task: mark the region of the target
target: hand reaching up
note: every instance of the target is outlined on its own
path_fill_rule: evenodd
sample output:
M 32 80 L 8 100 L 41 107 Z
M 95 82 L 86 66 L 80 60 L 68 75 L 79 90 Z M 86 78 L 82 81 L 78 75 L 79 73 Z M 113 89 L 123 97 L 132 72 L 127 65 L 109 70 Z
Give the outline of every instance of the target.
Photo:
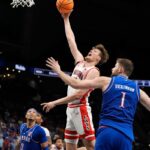
M 59 65 L 58 61 L 57 61 L 52 57 L 51 57 L 47 59 L 46 62 L 46 66 L 50 68 L 55 72 L 58 73 L 60 71 L 61 71 L 60 65 Z

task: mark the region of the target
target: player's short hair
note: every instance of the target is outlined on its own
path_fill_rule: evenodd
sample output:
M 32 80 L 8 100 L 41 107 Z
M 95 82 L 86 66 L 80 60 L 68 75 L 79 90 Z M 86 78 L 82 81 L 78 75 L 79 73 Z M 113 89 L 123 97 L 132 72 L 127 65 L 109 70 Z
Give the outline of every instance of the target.
M 63 142 L 63 138 L 60 136 L 58 137 L 57 137 L 53 140 L 56 145 L 57 140 L 62 140 Z
M 93 47 L 94 48 L 95 48 L 99 50 L 100 52 L 101 59 L 99 63 L 97 64 L 100 65 L 107 62 L 109 58 L 109 56 L 108 52 L 104 46 L 103 44 L 98 44 Z
M 130 59 L 122 58 L 118 58 L 117 60 L 117 64 L 118 63 L 124 68 L 124 72 L 125 72 L 127 76 L 130 76 L 132 73 L 134 69 L 134 65 L 132 61 Z
M 26 112 L 26 113 L 31 110 L 36 111 L 34 112 L 38 113 L 36 109 L 34 108 L 29 108 Z

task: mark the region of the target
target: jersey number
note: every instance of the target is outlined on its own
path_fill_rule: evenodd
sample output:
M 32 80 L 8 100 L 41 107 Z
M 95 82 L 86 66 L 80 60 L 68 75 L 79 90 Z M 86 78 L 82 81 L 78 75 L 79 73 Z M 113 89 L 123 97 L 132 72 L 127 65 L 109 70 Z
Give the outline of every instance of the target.
M 125 100 L 126 92 L 121 92 L 122 94 L 120 107 L 124 108 L 124 104 Z

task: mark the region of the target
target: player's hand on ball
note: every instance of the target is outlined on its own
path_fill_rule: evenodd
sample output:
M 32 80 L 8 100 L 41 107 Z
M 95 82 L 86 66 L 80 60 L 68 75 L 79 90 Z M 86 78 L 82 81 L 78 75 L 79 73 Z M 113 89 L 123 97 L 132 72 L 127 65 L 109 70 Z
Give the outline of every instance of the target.
M 57 10 L 62 14 L 63 13 L 67 13 L 71 12 L 74 7 L 74 1 L 72 0 L 57 0 L 56 3 Z
M 68 13 L 63 13 L 61 14 L 62 18 L 67 19 L 65 18 L 69 18 L 73 10 Z

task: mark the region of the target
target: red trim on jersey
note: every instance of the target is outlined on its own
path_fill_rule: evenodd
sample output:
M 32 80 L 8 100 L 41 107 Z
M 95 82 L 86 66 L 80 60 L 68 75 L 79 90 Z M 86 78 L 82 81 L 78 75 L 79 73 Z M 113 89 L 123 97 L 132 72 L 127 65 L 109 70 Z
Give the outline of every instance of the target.
M 91 128 L 91 123 L 90 118 L 87 111 L 87 107 L 85 106 L 81 107 L 80 108 L 81 115 L 82 119 L 82 122 L 85 134 L 85 138 L 87 136 L 93 135 L 91 134 L 95 135 L 95 130 L 94 132 L 92 126 Z M 82 134 L 81 136 L 83 136 Z
M 65 130 L 65 139 L 78 139 L 79 137 L 78 133 L 76 132 L 78 131 Z
M 92 141 L 96 139 L 95 136 L 90 136 L 92 137 L 86 137 L 88 138 L 85 137 L 86 140 Z
M 82 97 L 80 100 L 80 103 L 78 104 L 68 104 L 68 107 L 71 108 L 83 106 L 86 106 L 86 99 L 88 96 L 93 90 L 94 89 L 89 89 Z
M 94 89 L 89 89 L 83 96 L 80 100 L 80 101 L 82 104 L 86 104 L 86 99 L 88 96 L 93 90 Z M 99 71 L 99 69 L 94 66 L 95 67 L 93 67 L 86 71 L 82 79 L 82 80 L 86 79 L 87 76 L 89 72 L 93 69 L 95 69 Z
M 87 135 L 84 134 L 79 136 L 80 139 L 86 138 L 84 139 L 89 140 L 91 141 L 96 139 L 95 136 L 95 132 L 93 130 L 93 134 L 85 136 Z
M 65 135 L 65 139 L 78 139 L 80 137 L 78 136 L 71 136 Z
M 90 134 L 90 135 L 94 135 L 95 137 L 95 131 L 91 131 Z M 87 135 L 83 134 L 79 136 L 82 138 L 87 137 L 85 136 Z M 87 136 L 89 136 L 88 134 Z
M 89 94 L 93 91 L 93 89 L 89 89 L 83 96 L 80 100 L 81 105 L 82 104 L 86 104 L 86 99 Z
M 66 130 L 65 129 L 65 133 L 70 134 L 77 134 L 77 132 L 76 131 Z
M 83 106 L 85 106 L 85 104 L 68 104 L 69 109 L 70 108 L 73 108 Z

